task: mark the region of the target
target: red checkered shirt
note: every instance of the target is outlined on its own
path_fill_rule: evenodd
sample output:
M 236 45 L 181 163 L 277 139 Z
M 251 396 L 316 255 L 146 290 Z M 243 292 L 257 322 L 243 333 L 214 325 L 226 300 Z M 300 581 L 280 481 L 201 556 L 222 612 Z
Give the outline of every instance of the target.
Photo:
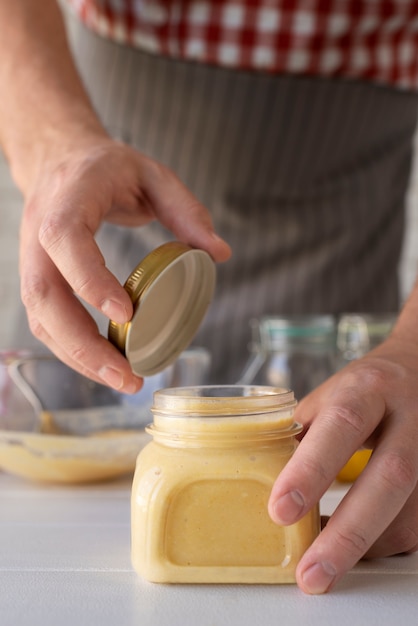
M 166 55 L 174 58 L 249 70 L 299 74 L 348 77 L 371 80 L 410 89 L 418 89 L 418 0 L 67 0 L 85 24 L 99 34 L 120 42 L 130 44 L 152 53 Z

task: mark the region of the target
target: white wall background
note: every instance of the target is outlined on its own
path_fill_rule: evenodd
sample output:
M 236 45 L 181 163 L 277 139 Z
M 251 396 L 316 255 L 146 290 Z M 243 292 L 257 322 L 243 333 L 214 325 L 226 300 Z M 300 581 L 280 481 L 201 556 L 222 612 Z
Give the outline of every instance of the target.
M 12 342 L 11 331 L 16 313 L 16 304 L 19 299 L 18 257 L 18 234 L 22 205 L 22 200 L 20 194 L 12 182 L 5 159 L 0 151 L 0 349 L 13 347 Z M 408 198 L 408 215 L 404 251 L 400 269 L 403 299 L 405 299 L 412 288 L 418 269 L 418 158 L 414 168 Z

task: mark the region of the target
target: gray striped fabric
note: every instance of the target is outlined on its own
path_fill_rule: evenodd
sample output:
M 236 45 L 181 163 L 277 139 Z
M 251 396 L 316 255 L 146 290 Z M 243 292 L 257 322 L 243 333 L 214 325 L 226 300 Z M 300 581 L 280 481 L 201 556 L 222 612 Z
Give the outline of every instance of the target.
M 135 49 L 124 48 L 93 35 L 71 18 L 69 24 L 75 56 L 97 111 L 110 132 L 172 168 L 210 210 L 219 233 L 233 246 L 233 260 L 219 267 L 216 297 L 194 344 L 209 346 L 213 357 L 212 382 L 235 382 L 247 358 L 251 318 L 269 314 L 362 312 L 395 311 L 398 306 L 398 264 L 404 228 L 404 200 L 410 172 L 412 141 L 417 115 L 417 94 L 351 81 L 246 73 L 153 57 Z M 123 281 L 135 264 L 150 250 L 173 236 L 157 224 L 133 231 L 105 225 L 98 238 L 110 267 Z

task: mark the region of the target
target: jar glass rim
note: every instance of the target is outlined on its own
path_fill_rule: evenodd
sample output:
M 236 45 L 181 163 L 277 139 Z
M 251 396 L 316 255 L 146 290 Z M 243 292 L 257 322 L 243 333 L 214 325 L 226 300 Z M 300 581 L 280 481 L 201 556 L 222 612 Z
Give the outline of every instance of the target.
M 296 403 L 293 392 L 286 388 L 258 385 L 201 385 L 203 386 L 177 387 L 158 390 L 154 393 L 152 410 L 153 414 L 166 415 L 172 415 L 176 417 L 206 417 L 210 416 L 217 417 L 223 416 L 228 417 L 279 412 L 283 410 L 295 409 Z

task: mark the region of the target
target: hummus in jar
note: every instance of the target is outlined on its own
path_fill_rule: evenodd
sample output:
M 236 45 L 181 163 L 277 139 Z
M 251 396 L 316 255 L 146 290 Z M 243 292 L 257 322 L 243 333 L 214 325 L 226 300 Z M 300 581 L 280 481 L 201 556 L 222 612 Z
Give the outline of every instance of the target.
M 296 565 L 319 531 L 319 512 L 317 507 L 295 524 L 284 527 L 275 524 L 268 515 L 267 504 L 274 481 L 292 455 L 297 445 L 296 435 L 301 429 L 293 420 L 294 403 L 292 391 L 267 387 L 216 387 L 200 387 L 164 390 L 154 396 L 154 424 L 148 429 L 154 438 L 140 453 L 137 462 L 132 493 L 132 562 L 139 574 L 149 581 L 175 583 L 294 583 Z

